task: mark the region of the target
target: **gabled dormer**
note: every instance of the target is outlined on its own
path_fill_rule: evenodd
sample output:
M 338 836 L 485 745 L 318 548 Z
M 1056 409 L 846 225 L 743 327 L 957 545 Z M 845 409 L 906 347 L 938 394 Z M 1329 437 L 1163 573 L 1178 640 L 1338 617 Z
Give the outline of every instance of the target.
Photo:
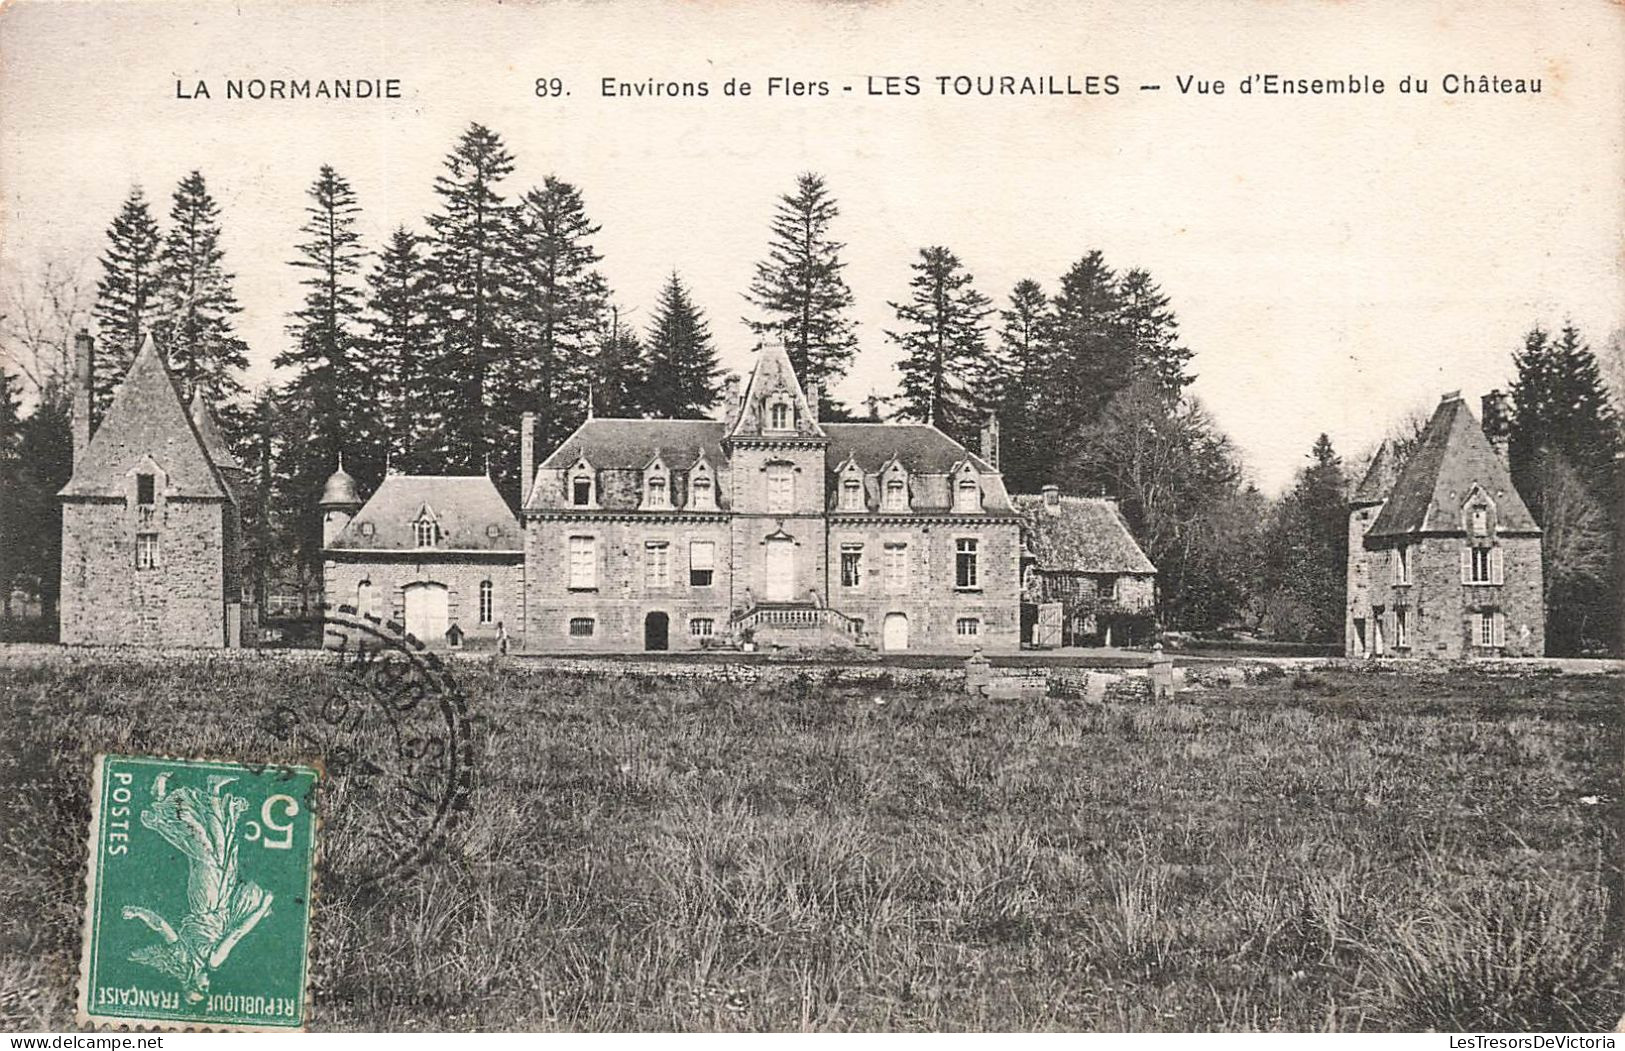
M 1495 540 L 1497 525 L 1496 502 L 1493 496 L 1480 485 L 1475 483 L 1469 490 L 1462 506 L 1460 527 L 1466 535 L 1469 544 L 1492 544 Z
M 853 454 L 849 454 L 846 460 L 835 469 L 835 511 L 853 513 L 868 511 L 865 473 Z
M 908 471 L 894 455 L 878 472 L 878 478 L 880 494 L 880 512 L 885 513 L 905 513 L 911 510 L 912 504 Z
M 825 434 L 819 424 L 817 415 L 794 371 L 782 343 L 772 342 L 763 345 L 757 352 L 757 359 L 732 417 L 727 422 L 727 438 L 824 438 Z
M 716 473 L 702 449 L 689 471 L 686 509 L 692 511 L 718 511 Z
M 671 472 L 658 447 L 652 457 L 642 470 L 642 492 L 640 508 L 647 511 L 670 511 L 673 506 L 671 495 Z
M 968 458 L 959 464 L 950 472 L 951 498 L 951 507 L 954 514 L 977 514 L 983 512 L 983 493 L 980 474 L 973 462 Z
M 420 507 L 412 522 L 413 530 L 414 546 L 419 549 L 430 549 L 438 546 L 443 536 L 439 517 L 431 506 L 425 502 Z
M 597 509 L 599 505 L 598 496 L 597 471 L 583 453 L 578 453 L 577 458 L 565 472 L 566 500 L 569 506 L 584 509 Z

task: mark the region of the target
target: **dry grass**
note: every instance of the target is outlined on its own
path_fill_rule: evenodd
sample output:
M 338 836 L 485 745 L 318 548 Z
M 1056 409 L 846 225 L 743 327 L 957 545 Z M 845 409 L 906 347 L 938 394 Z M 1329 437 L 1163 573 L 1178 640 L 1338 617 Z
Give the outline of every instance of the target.
M 322 1028 L 807 1029 L 1307 1029 L 1604 1027 L 1625 1011 L 1625 979 L 1601 936 L 1606 906 L 1600 860 L 1621 793 L 1618 679 L 1445 678 L 1324 672 L 1236 690 L 1194 692 L 1164 706 L 976 702 L 940 689 L 845 690 L 570 678 L 469 665 L 457 669 L 479 723 L 481 778 L 455 850 L 437 865 L 370 895 L 326 892 L 316 919 L 317 1024 Z M 276 750 L 251 723 L 278 702 L 333 688 L 329 665 L 190 660 L 130 669 L 83 656 L 1 669 L 0 784 L 7 796 L 0 883 L 0 1022 L 29 1029 L 67 1027 L 76 965 L 88 756 L 98 750 L 240 754 L 245 741 Z

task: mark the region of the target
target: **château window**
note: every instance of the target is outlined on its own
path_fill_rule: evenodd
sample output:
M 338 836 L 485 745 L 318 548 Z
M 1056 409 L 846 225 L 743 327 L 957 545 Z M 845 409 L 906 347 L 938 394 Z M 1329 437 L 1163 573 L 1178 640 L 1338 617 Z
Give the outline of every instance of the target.
M 964 478 L 957 484 L 955 499 L 955 511 L 959 513 L 970 513 L 980 510 L 980 487 L 976 480 L 969 478 Z
M 1504 645 L 1504 622 L 1501 614 L 1497 611 L 1481 611 L 1477 616 L 1477 627 L 1478 645 L 1485 647 L 1499 647 Z
M 978 587 L 978 540 L 971 538 L 963 538 L 956 541 L 956 587 L 963 589 L 973 589 Z
M 590 506 L 592 502 L 592 480 L 586 476 L 578 476 L 572 480 L 572 505 L 577 506 Z
M 1476 536 L 1485 536 L 1488 532 L 1488 513 L 1485 508 L 1479 507 L 1471 510 L 1471 531 Z
M 148 473 L 137 474 L 137 504 L 144 506 L 149 506 L 155 504 L 155 476 Z
M 666 477 L 662 475 L 657 475 L 649 478 L 647 482 L 646 508 L 651 509 L 669 509 L 670 505 L 668 497 L 668 483 Z
M 846 477 L 841 484 L 841 492 L 839 506 L 841 510 L 852 511 L 864 510 L 863 485 L 862 480 L 856 477 Z
M 888 511 L 907 511 L 907 490 L 906 483 L 902 478 L 894 477 L 886 480 L 884 494 L 884 509 Z
M 696 587 L 708 587 L 712 585 L 714 578 L 715 546 L 714 541 L 692 541 L 690 545 L 690 585 Z
M 1503 549 L 1499 547 L 1487 547 L 1473 546 L 1464 548 L 1462 554 L 1462 582 L 1467 584 L 1482 585 L 1501 585 L 1504 581 L 1504 562 Z
M 590 637 L 594 635 L 595 629 L 595 619 L 591 617 L 574 617 L 569 620 L 568 631 L 571 637 Z
M 1487 583 L 1491 580 L 1490 573 L 1491 552 L 1489 548 L 1471 548 L 1470 553 L 1471 561 L 1469 583 Z
M 596 538 L 588 536 L 574 536 L 569 538 L 568 565 L 568 588 L 575 590 L 591 590 L 597 587 Z
M 158 564 L 158 535 L 154 533 L 138 533 L 136 540 L 136 569 L 149 569 L 156 568 Z
M 698 638 L 710 637 L 714 634 L 715 626 L 715 619 L 708 617 L 697 617 L 690 620 L 689 626 L 690 636 Z
M 357 584 L 356 607 L 358 613 L 362 615 L 377 615 L 377 590 L 370 579 L 363 579 Z
M 980 636 L 981 623 L 979 618 L 969 617 L 964 617 L 956 619 L 955 628 L 956 636 L 963 638 L 975 638 Z
M 848 588 L 859 588 L 862 583 L 862 564 L 863 544 L 849 543 L 841 545 L 840 554 L 840 566 L 841 586 Z
M 664 541 L 652 541 L 645 544 L 646 584 L 651 587 L 665 587 L 670 585 L 669 543 Z
M 1407 648 L 1409 644 L 1409 626 L 1408 609 L 1403 607 L 1396 607 L 1394 611 L 1394 648 Z
M 788 403 L 782 400 L 776 400 L 769 407 L 769 429 L 777 431 L 783 431 L 792 429 L 791 420 L 791 409 Z
M 709 474 L 693 473 L 690 478 L 689 505 L 691 509 L 702 510 L 712 510 L 716 509 L 714 484 Z
M 883 568 L 887 590 L 892 593 L 906 592 L 909 584 L 909 568 L 907 543 L 894 542 L 885 544 Z
M 1397 585 L 1407 585 L 1411 583 L 1410 551 L 1407 546 L 1400 546 L 1393 549 L 1391 554 L 1392 564 L 1393 583 Z
M 770 464 L 767 469 L 767 511 L 772 512 L 787 513 L 793 510 L 794 502 L 794 483 L 793 468 L 788 464 Z
M 485 624 L 492 623 L 494 618 L 494 588 L 492 580 L 482 580 L 479 585 L 479 605 L 478 614 L 480 623 Z
M 435 546 L 437 530 L 435 522 L 431 519 L 423 518 L 414 523 L 415 539 L 417 548 L 428 548 Z

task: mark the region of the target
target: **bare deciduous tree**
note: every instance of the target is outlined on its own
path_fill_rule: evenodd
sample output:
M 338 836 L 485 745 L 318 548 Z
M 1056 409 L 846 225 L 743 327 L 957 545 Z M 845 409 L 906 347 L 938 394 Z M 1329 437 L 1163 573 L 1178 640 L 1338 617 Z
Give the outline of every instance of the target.
M 49 257 L 37 260 L 32 267 L 8 275 L 0 291 L 0 358 L 7 370 L 21 376 L 26 386 L 25 397 L 32 401 L 44 390 L 66 385 L 73 375 L 74 333 L 90 324 L 94 285 L 87 275 L 87 261 Z

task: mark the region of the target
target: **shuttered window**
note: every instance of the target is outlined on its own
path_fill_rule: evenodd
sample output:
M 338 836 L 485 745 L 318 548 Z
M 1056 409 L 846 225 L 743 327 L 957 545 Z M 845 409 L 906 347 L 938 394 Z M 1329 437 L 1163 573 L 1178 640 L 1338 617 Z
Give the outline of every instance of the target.
M 715 544 L 711 541 L 692 541 L 690 545 L 690 585 L 700 587 L 712 585 L 714 577 L 714 558 Z
M 596 539 L 589 536 L 574 536 L 569 539 L 568 568 L 568 586 L 572 589 L 596 589 L 597 583 Z

